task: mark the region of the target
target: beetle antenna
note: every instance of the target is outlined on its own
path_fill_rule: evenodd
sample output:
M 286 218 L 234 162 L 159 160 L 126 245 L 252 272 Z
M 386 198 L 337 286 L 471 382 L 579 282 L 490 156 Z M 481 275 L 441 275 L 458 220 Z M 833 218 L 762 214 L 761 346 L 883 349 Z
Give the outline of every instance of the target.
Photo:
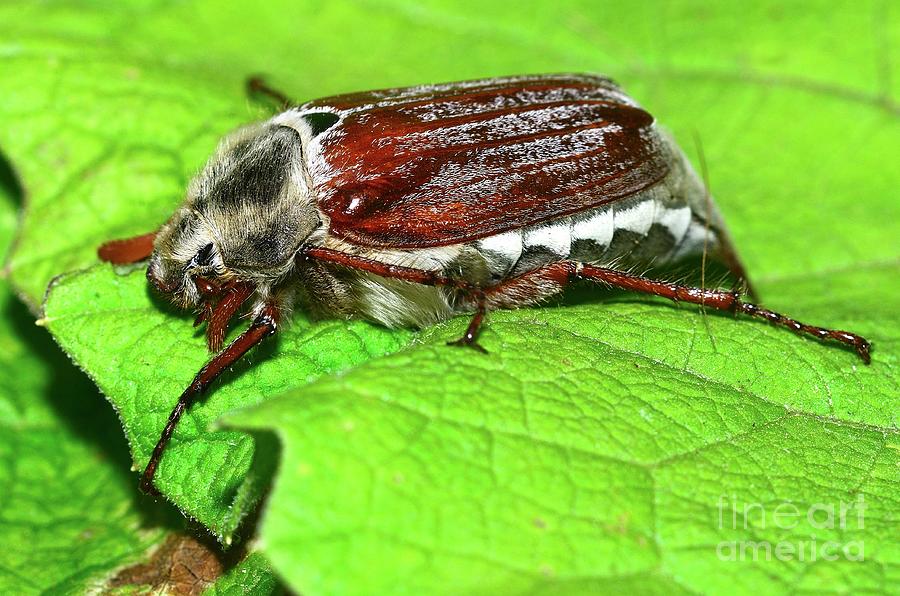
M 109 241 L 101 245 L 98 249 L 98 256 L 101 260 L 115 264 L 129 264 L 139 262 L 150 257 L 154 248 L 154 242 L 157 232 L 153 232 L 129 238 Z

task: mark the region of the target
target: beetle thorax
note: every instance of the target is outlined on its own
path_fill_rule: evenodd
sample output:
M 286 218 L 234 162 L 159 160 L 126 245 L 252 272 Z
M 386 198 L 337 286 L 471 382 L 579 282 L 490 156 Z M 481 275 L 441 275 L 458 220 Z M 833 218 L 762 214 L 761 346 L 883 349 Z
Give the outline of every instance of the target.
M 219 279 L 247 281 L 259 285 L 271 285 L 291 271 L 296 253 L 304 242 L 322 223 L 309 192 L 303 167 L 300 135 L 291 128 L 264 123 L 240 129 L 224 140 L 203 170 L 192 182 L 185 203 L 158 233 L 149 276 L 162 291 L 181 294 L 180 302 L 196 303 L 196 290 L 191 280 L 198 275 Z

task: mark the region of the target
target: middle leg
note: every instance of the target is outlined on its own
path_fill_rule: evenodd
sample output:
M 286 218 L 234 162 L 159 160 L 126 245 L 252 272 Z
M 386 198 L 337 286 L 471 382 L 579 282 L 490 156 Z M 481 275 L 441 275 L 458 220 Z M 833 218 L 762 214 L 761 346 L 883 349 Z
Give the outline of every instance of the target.
M 735 313 L 743 313 L 821 340 L 832 340 L 852 347 L 865 364 L 870 362 L 870 343 L 864 338 L 854 333 L 808 325 L 781 314 L 741 300 L 739 293 L 686 286 L 647 278 L 612 269 L 570 261 L 555 262 L 486 288 L 480 288 L 462 280 L 451 278 L 438 271 L 431 271 L 386 264 L 367 258 L 322 248 L 310 248 L 305 253 L 305 257 L 336 264 L 353 269 L 365 270 L 382 276 L 429 285 L 449 287 L 478 298 L 478 309 L 465 335 L 459 343 L 471 345 L 475 342 L 480 325 L 487 311 L 499 308 L 513 308 L 538 302 L 559 292 L 574 278 L 585 279 L 632 291 L 656 295 L 676 301 L 683 301 Z
M 485 289 L 471 291 L 472 300 L 476 302 L 477 309 L 465 333 L 460 339 L 448 343 L 452 345 L 464 345 L 473 347 L 482 352 L 487 352 L 477 342 L 477 336 L 486 314 L 490 310 L 514 308 L 536 303 L 562 291 L 577 273 L 578 265 L 575 261 L 560 261 L 500 282 Z

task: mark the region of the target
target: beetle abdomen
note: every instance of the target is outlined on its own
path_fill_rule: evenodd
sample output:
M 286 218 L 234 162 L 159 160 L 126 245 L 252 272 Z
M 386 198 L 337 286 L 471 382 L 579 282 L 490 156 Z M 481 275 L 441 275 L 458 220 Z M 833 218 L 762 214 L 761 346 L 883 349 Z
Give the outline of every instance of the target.
M 639 266 L 657 265 L 697 253 L 705 246 L 712 251 L 720 243 L 721 218 L 706 193 L 702 184 L 674 143 L 667 138 L 668 149 L 673 153 L 673 167 L 663 180 L 631 197 L 579 213 L 481 239 L 470 244 L 483 258 L 494 281 L 517 276 L 553 262 L 567 259 L 600 265 Z
M 710 249 L 718 243 L 715 229 L 710 230 L 708 239 L 706 223 L 695 216 L 687 205 L 671 206 L 649 198 L 628 207 L 606 206 L 572 217 L 566 217 L 536 226 L 482 239 L 476 243 L 476 249 L 483 255 L 494 280 L 517 276 L 553 262 L 569 259 L 587 263 L 600 264 L 640 265 L 663 264 L 676 258 L 692 254 L 708 240 Z

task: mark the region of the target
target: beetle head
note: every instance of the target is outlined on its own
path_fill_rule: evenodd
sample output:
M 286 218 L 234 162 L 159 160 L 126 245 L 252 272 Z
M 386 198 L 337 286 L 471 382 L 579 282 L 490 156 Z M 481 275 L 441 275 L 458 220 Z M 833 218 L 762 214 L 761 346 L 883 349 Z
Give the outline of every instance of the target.
M 202 299 L 202 280 L 216 280 L 233 277 L 223 262 L 213 231 L 204 221 L 201 215 L 183 206 L 157 234 L 154 250 L 147 271 L 147 277 L 156 289 L 184 307 L 196 305 Z
M 158 233 L 147 275 L 154 286 L 184 306 L 195 305 L 203 299 L 204 289 L 210 283 L 217 287 L 229 282 L 250 282 L 258 285 L 272 285 L 289 273 L 293 266 L 295 255 L 309 235 L 322 224 L 307 187 L 300 136 L 294 129 L 266 122 L 241 129 L 225 139 L 203 170 L 191 183 L 185 202 Z

